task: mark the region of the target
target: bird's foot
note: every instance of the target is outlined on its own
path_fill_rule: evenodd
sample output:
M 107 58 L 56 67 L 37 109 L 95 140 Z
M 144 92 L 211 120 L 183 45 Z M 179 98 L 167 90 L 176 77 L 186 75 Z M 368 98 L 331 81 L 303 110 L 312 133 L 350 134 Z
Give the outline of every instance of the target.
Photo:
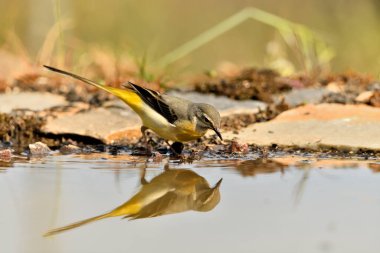
M 168 142 L 168 144 L 172 153 L 171 155 L 176 157 L 181 156 L 182 152 L 184 148 L 184 144 L 180 142 L 174 142 L 174 143 L 170 145 Z

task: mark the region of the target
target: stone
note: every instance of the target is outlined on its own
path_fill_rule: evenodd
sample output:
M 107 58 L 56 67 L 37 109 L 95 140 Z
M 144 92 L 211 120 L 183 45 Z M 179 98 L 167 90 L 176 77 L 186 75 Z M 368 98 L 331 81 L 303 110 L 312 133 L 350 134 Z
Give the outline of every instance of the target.
M 59 149 L 60 153 L 64 154 L 68 154 L 77 153 L 81 152 L 81 149 L 77 146 L 71 144 L 67 144 L 65 145 L 64 145 Z
M 319 103 L 322 99 L 324 95 L 328 94 L 328 90 L 324 88 L 314 87 L 307 87 L 309 88 L 293 89 L 289 92 L 276 96 L 275 101 L 279 102 L 282 97 L 285 101 L 288 105 L 292 106 L 296 106 L 300 104 L 313 103 Z
M 357 102 L 366 103 L 368 103 L 373 96 L 374 92 L 375 91 L 365 91 L 361 93 L 355 98 L 356 103 Z
M 223 133 L 223 138 L 231 140 L 235 138 L 239 141 L 260 146 L 270 146 L 274 144 L 284 147 L 309 148 L 311 149 L 326 148 L 337 148 L 343 150 L 356 150 L 360 149 L 371 150 L 380 150 L 380 110 L 376 108 L 365 105 L 354 105 L 326 104 L 312 105 L 310 104 L 290 110 L 284 112 L 271 121 L 253 124 L 241 130 L 237 134 L 232 131 Z
M 240 143 L 233 139 L 229 147 L 229 152 L 232 153 L 241 153 L 245 154 L 249 152 L 249 147 L 247 143 Z
M 372 91 L 365 91 L 359 94 L 355 99 L 356 102 L 365 103 L 371 105 L 375 107 L 380 107 L 380 91 L 378 90 L 374 90 Z
M 41 142 L 35 142 L 37 143 L 29 144 L 30 153 L 33 155 L 48 155 L 51 151 L 49 147 L 45 144 Z
M 42 129 L 43 132 L 62 135 L 69 135 L 73 134 L 83 136 L 95 138 L 107 144 L 122 143 L 139 138 L 141 135 L 140 131 L 141 121 L 139 117 L 129 108 L 111 108 L 107 109 L 103 108 L 95 108 L 97 109 L 92 109 L 72 115 L 65 115 L 49 120 Z
M 8 148 L 6 149 L 4 149 L 0 150 L 0 161 L 10 161 L 12 157 L 12 150 Z
M 0 94 L 0 112 L 5 113 L 9 113 L 15 109 L 26 109 L 35 111 L 39 111 L 57 106 L 65 106 L 67 103 L 64 97 L 45 92 L 12 92 Z
M 345 89 L 345 87 L 344 83 L 340 82 L 341 83 L 335 82 L 330 82 L 326 87 L 326 88 L 328 92 L 337 93 L 343 93 Z

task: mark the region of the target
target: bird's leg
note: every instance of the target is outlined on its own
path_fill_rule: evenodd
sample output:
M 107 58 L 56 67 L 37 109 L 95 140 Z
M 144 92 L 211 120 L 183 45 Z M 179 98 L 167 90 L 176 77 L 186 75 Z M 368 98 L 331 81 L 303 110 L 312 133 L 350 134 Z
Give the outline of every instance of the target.
M 141 185 L 145 185 L 149 183 L 145 178 L 146 173 L 146 169 L 147 165 L 146 164 L 141 168 L 140 181 Z
M 169 162 L 167 162 L 164 166 L 164 171 L 169 171 L 170 169 Z
M 146 126 L 141 126 L 141 130 L 140 128 L 143 137 L 143 141 L 144 143 L 148 154 L 151 154 L 152 152 L 152 148 L 150 144 L 149 143 L 148 136 L 147 138 L 146 131 L 150 128 L 144 127 Z
M 147 142 L 146 130 L 147 132 L 148 128 L 144 126 L 141 126 L 140 130 L 142 134 L 142 136 L 144 140 L 144 142 Z

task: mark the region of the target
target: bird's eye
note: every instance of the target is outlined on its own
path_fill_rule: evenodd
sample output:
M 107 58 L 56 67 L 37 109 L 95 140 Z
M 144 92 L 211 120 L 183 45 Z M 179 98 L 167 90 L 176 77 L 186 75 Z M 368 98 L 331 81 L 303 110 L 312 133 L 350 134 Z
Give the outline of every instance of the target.
M 208 120 L 208 116 L 207 118 L 204 114 L 202 117 L 202 119 L 207 123 L 211 123 L 209 119 Z

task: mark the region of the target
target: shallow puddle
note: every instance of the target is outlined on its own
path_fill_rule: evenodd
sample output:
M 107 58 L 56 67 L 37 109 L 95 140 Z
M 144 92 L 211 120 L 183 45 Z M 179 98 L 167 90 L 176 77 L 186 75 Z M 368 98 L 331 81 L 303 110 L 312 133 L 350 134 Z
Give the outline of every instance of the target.
M 321 160 L 292 157 L 250 160 L 203 160 L 188 164 L 171 163 L 165 167 L 165 162 L 146 164 L 143 158 L 136 158 L 124 155 L 115 158 L 102 154 L 84 156 L 53 156 L 42 159 L 0 164 L 0 253 L 59 252 L 81 253 L 112 252 L 346 252 L 379 252 L 380 210 L 380 164 L 375 161 L 331 160 Z M 109 217 L 101 217 L 96 221 L 47 237 L 42 236 L 50 230 L 112 211 Z

